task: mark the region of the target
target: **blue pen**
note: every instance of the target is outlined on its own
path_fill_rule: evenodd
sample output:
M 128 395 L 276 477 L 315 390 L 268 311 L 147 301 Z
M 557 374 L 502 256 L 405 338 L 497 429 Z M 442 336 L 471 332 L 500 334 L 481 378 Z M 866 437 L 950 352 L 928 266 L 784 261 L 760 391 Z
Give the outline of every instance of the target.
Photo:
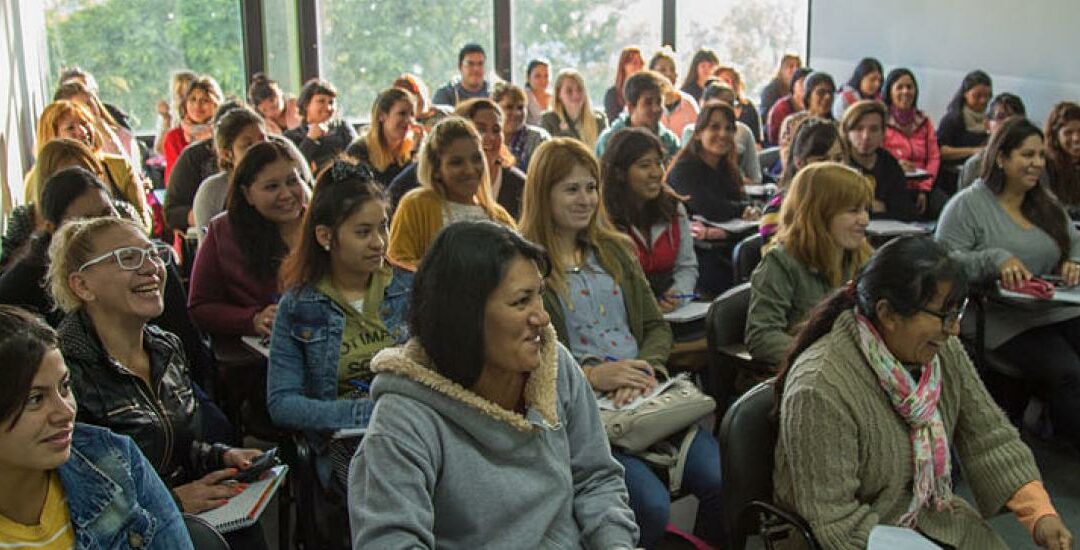
M 370 393 L 370 388 L 369 384 L 363 382 L 358 380 L 349 380 L 348 383 L 359 390 L 363 392 Z
M 686 293 L 682 294 L 677 294 L 670 296 L 666 296 L 667 298 L 683 300 L 691 300 L 696 299 L 700 296 L 696 293 Z

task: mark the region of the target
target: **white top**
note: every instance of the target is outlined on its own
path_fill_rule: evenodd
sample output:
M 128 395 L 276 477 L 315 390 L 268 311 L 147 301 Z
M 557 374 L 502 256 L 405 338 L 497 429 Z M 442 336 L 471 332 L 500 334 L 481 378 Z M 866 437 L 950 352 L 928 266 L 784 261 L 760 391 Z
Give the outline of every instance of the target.
M 463 221 L 473 221 L 486 220 L 490 219 L 485 210 L 480 205 L 470 205 L 458 203 L 450 201 L 444 201 L 443 218 L 443 225 L 444 227 L 453 223 Z

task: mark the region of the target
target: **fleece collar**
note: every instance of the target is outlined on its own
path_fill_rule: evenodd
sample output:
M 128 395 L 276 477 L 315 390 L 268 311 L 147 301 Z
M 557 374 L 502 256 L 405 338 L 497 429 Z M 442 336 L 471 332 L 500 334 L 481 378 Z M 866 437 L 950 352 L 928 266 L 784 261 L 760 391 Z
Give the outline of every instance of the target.
M 371 362 L 371 370 L 376 373 L 391 373 L 416 382 L 467 406 L 497 421 L 507 424 L 521 432 L 539 431 L 539 427 L 524 415 L 506 409 L 447 378 L 436 371 L 433 364 L 418 341 L 414 337 L 403 346 L 386 348 L 378 353 Z M 542 332 L 541 364 L 529 377 L 524 390 L 524 397 L 528 408 L 537 413 L 547 426 L 559 426 L 556 385 L 558 372 L 557 361 L 557 338 L 554 330 L 549 324 Z

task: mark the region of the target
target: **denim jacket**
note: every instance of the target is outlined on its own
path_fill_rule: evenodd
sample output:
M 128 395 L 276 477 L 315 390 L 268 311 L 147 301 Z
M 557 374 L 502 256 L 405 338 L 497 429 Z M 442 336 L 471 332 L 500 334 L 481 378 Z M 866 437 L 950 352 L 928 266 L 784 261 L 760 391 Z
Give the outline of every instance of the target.
M 179 510 L 152 466 L 129 437 L 116 435 L 107 429 L 76 422 L 70 458 L 57 469 L 67 500 L 78 549 L 134 549 L 143 548 L 192 549 L 192 543 Z
M 282 428 L 302 430 L 320 455 L 324 454 L 327 442 L 326 433 L 347 428 L 366 427 L 373 407 L 370 398 L 338 400 L 337 386 L 341 343 L 345 326 L 345 313 L 330 297 L 309 285 L 288 291 L 280 300 L 271 340 L 267 390 L 268 410 L 274 423 Z M 386 288 L 378 316 L 398 345 L 409 338 L 406 317 L 413 277 L 411 272 L 394 267 L 392 280 Z

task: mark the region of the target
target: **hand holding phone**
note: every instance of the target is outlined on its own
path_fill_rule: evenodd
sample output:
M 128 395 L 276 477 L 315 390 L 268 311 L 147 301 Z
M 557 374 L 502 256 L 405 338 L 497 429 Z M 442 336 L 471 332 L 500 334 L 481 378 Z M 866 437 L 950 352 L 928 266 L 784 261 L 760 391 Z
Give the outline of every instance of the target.
M 276 455 L 278 449 L 276 447 L 255 458 L 250 467 L 237 473 L 228 480 L 240 483 L 250 483 L 256 481 L 261 477 L 263 473 L 280 464 L 280 462 Z

